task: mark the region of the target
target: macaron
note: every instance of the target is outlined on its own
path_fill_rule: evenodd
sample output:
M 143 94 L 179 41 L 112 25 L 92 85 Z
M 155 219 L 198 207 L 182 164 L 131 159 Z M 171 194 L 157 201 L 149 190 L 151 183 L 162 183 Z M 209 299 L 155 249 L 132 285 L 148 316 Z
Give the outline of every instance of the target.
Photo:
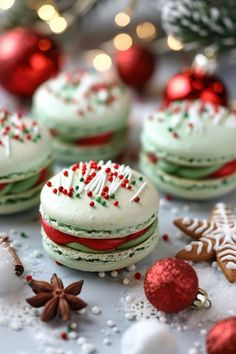
M 204 200 L 219 197 L 230 192 L 236 188 L 236 112 L 224 107 L 208 103 L 204 103 L 199 100 L 191 101 L 185 100 L 183 101 L 175 101 L 151 114 L 146 120 L 142 132 L 141 140 L 142 142 L 142 149 L 140 159 L 140 167 L 160 189 L 171 195 L 186 199 Z
M 5 109 L 0 109 L 0 198 L 0 215 L 13 213 L 22 211 L 31 207 L 39 203 L 40 192 L 44 184 L 53 173 L 53 167 L 51 150 L 50 137 L 46 129 L 39 124 L 34 120 L 22 116 L 18 114 L 9 114 Z
M 46 251 L 54 259 L 60 263 L 79 270 L 93 272 L 117 270 L 126 267 L 139 261 L 148 255 L 156 246 L 158 239 L 158 223 L 157 214 L 159 203 L 159 197 L 155 187 L 143 175 L 127 166 L 111 162 L 95 161 L 79 162 L 64 170 L 49 180 L 42 190 L 40 211 L 42 223 L 43 244 Z
M 48 81 L 38 88 L 33 97 L 33 115 L 50 129 L 53 140 L 54 154 L 57 159 L 66 162 L 73 163 L 77 161 L 108 159 L 116 157 L 124 151 L 126 142 L 127 132 L 128 118 L 130 106 L 130 96 L 127 90 L 118 83 L 105 81 L 103 77 L 94 72 L 84 71 L 78 71 L 74 72 L 64 72 L 57 77 Z

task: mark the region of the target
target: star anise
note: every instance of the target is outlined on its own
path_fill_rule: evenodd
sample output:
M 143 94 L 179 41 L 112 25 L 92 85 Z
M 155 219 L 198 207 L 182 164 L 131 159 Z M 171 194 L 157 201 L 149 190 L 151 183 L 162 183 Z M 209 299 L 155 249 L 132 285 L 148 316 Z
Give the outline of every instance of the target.
M 32 279 L 31 282 L 31 286 L 33 291 L 36 295 L 26 300 L 30 305 L 37 308 L 44 306 L 44 309 L 41 315 L 41 320 L 47 322 L 51 320 L 59 313 L 60 317 L 64 320 L 70 320 L 70 315 L 72 310 L 80 310 L 86 307 L 88 305 L 77 296 L 81 291 L 83 284 L 83 280 L 78 281 L 71 284 L 65 288 L 61 279 L 54 273 L 51 279 L 51 284 L 45 281 L 39 281 Z

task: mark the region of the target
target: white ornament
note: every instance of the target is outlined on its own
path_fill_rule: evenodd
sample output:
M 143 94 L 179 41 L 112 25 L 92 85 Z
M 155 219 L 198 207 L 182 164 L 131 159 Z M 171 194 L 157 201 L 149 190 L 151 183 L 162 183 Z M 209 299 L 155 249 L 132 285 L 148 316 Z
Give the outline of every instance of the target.
M 177 347 L 176 340 L 170 331 L 169 326 L 161 324 L 155 319 L 150 319 L 148 320 L 141 320 L 137 322 L 129 328 L 125 332 L 122 337 L 121 344 L 121 354 L 178 354 Z

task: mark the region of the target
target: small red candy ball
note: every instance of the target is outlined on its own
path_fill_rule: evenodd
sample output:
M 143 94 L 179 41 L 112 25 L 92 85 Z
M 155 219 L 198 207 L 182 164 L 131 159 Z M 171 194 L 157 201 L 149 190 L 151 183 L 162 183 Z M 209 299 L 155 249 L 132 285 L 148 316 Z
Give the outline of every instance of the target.
M 198 280 L 196 272 L 189 264 L 182 260 L 173 258 L 166 258 L 155 263 L 147 272 L 144 282 L 144 288 L 146 296 L 150 303 L 158 310 L 168 313 L 178 312 L 186 308 L 192 304 L 198 292 Z
M 191 68 L 187 68 L 182 72 L 175 75 L 169 79 L 165 88 L 165 101 L 168 103 L 175 100 L 194 99 L 200 99 L 204 102 L 209 102 L 213 104 L 220 105 L 227 105 L 227 91 L 224 84 L 220 79 L 215 76 L 207 74 L 202 72 L 200 73 Z
M 0 40 L 0 82 L 3 87 L 10 92 L 20 97 L 31 97 L 37 87 L 59 71 L 61 64 L 62 55 L 60 50 L 56 43 L 52 39 L 45 35 L 30 29 L 24 28 L 16 28 L 1 35 Z
M 143 88 L 151 77 L 154 71 L 155 65 L 155 58 L 153 54 L 149 50 L 138 45 L 134 45 L 128 49 L 124 51 L 120 51 L 116 53 L 115 59 L 117 70 L 121 79 L 125 84 L 134 88 L 139 89 Z
M 217 322 L 212 326 L 207 335 L 206 342 L 207 354 L 236 354 L 236 317 L 230 317 L 225 319 L 224 319 Z

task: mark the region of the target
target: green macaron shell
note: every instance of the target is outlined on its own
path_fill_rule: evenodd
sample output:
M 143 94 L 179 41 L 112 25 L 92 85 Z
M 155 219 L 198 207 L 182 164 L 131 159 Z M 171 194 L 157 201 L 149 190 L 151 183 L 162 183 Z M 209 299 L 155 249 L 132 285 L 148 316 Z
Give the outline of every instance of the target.
M 215 172 L 220 168 L 223 166 L 221 165 L 214 165 L 207 167 L 194 167 L 182 166 L 175 164 L 163 159 L 160 159 L 157 163 L 158 166 L 163 172 L 177 176 L 189 179 L 199 179 L 204 178 L 210 175 Z
M 217 198 L 222 196 L 232 191 L 236 188 L 236 174 L 231 175 L 227 177 L 222 178 L 206 179 L 202 179 L 196 180 L 183 178 L 168 174 L 163 171 L 156 165 L 150 162 L 145 154 L 142 154 L 140 158 L 140 169 L 145 172 L 148 177 L 155 183 L 158 188 L 164 192 L 177 197 L 185 199 L 194 200 L 207 200 L 213 198 Z
M 135 239 L 127 241 L 121 245 L 115 248 L 116 249 L 119 250 L 131 248 L 143 242 L 149 238 L 155 231 L 157 227 L 157 220 L 143 235 Z M 69 247 L 83 252 L 92 253 L 96 254 L 97 253 L 103 254 L 104 253 L 108 253 L 115 249 L 113 249 L 112 249 L 108 251 L 98 251 L 83 245 L 79 243 L 72 242 L 65 245 Z M 102 242 L 102 240 L 99 241 Z
M 236 156 L 236 114 L 224 107 L 219 107 L 209 104 L 204 104 L 199 100 L 191 102 L 187 101 L 176 101 L 171 103 L 168 107 L 153 114 L 145 122 L 142 137 L 143 150 L 146 152 L 153 152 L 158 156 L 176 164 L 191 166 L 209 166 L 217 164 L 223 164 L 235 158 Z

